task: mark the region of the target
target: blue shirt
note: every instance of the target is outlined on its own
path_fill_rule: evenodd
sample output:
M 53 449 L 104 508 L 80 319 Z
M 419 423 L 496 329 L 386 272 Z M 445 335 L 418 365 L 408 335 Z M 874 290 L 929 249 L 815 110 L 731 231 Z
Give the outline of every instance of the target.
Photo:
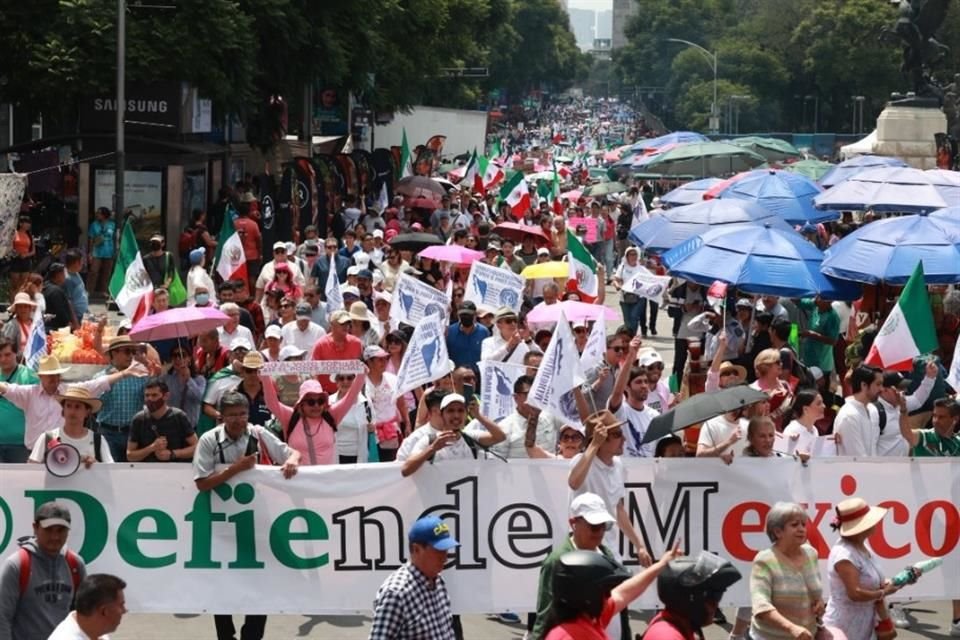
M 449 356 L 457 366 L 468 366 L 474 368 L 481 359 L 481 344 L 484 339 L 490 336 L 489 330 L 483 325 L 478 323 L 474 324 L 474 330 L 468 334 L 461 329 L 461 323 L 458 322 L 450 326 L 447 333 L 447 347 Z
M 89 234 L 92 246 L 92 257 L 100 259 L 112 259 L 115 255 L 114 241 L 116 228 L 114 221 L 110 220 L 103 222 L 96 220 L 90 225 Z
M 125 377 L 113 384 L 108 391 L 101 396 L 102 407 L 97 416 L 98 422 L 116 427 L 129 427 L 134 415 L 144 408 L 144 386 L 149 377 Z M 110 366 L 97 377 L 108 375 L 117 371 L 116 367 Z
M 78 321 L 87 313 L 89 308 L 88 297 L 84 282 L 78 273 L 68 271 L 64 286 L 68 298 L 73 307 L 76 316 Z

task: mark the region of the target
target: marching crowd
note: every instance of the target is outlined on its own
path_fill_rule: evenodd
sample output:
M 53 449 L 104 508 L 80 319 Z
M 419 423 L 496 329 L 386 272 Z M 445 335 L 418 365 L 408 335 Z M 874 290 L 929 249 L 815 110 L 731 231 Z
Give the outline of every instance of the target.
M 88 295 L 102 291 L 101 263 L 82 280 L 80 252 L 67 252 L 65 263 L 22 277 L 0 337 L 0 463 L 40 463 L 60 443 L 75 447 L 83 464 L 129 462 L 193 464 L 197 490 L 208 491 L 257 464 L 275 465 L 290 479 L 300 466 L 396 461 L 403 476 L 414 474 L 428 461 L 496 457 L 569 458 L 570 534 L 542 568 L 537 611 L 526 622 L 532 638 L 629 638 L 629 621 L 619 613 L 655 580 L 665 608 L 650 625 L 645 638 L 692 638 L 699 628 L 723 616 L 716 608 L 723 591 L 740 577 L 733 567 L 715 557 L 681 558 L 675 548 L 654 561 L 624 509 L 624 459 L 675 456 L 718 457 L 733 465 L 738 457 L 895 456 L 960 456 L 960 405 L 945 379 L 953 350 L 945 337 L 938 353 L 917 360 L 911 373 L 884 371 L 863 364 L 877 325 L 848 302 L 725 293 L 719 301 L 695 283 L 675 281 L 655 300 L 619 292 L 623 323 L 607 335 L 600 364 L 588 368 L 583 386 L 572 390 L 575 412 L 557 416 L 527 402 L 554 325 L 527 322 L 530 311 L 571 300 L 603 306 L 608 284 L 616 292 L 641 269 L 664 276 L 660 262 L 627 245 L 625 232 L 640 217 L 659 213 L 640 204 L 653 185 L 636 185 L 620 196 L 566 201 L 555 212 L 546 200 L 535 201 L 518 219 L 490 193 L 451 192 L 427 215 L 404 207 L 402 197 L 383 209 L 355 197 L 320 228 L 308 226 L 297 243 L 277 241 L 264 256 L 252 184 L 241 184 L 213 207 L 212 226 L 235 214 L 249 279 L 221 281 L 208 268 L 217 244 L 204 212 L 194 214 L 185 245 L 187 306 L 220 308 L 227 322 L 195 337 L 142 343 L 131 338 L 126 323 L 109 339 L 105 318 L 94 318 L 108 366 L 90 381 L 64 383 L 69 366 L 48 354 L 33 371 L 22 362 L 33 314 L 54 315 L 47 327 L 79 326 L 89 313 Z M 850 639 L 889 638 L 907 619 L 879 603 L 898 588 L 878 572 L 865 541 L 885 511 L 853 500 L 837 506 L 840 537 L 830 556 L 830 598 L 825 602 L 806 534 L 807 514 L 795 504 L 777 504 L 766 519 L 772 546 L 758 555 L 750 578 L 753 608 L 738 610 L 732 638 L 814 638 L 820 624 L 843 629 Z M 0 639 L 47 637 L 75 603 L 73 619 L 91 638 L 110 630 L 123 611 L 122 580 L 98 575 L 78 582 L 64 546 L 71 522 L 68 510 L 54 503 L 37 510 L 33 539 L 21 548 L 38 562 L 24 570 L 23 551 L 8 559 L 0 572 Z M 424 519 L 410 529 L 410 560 L 377 593 L 371 638 L 449 638 L 459 634 L 440 575 L 448 550 L 457 544 L 443 523 Z M 519 274 L 530 265 L 565 260 L 574 240 L 592 254 L 601 286 L 597 296 L 586 295 L 575 279 L 529 278 L 520 307 L 486 307 L 464 298 L 469 266 L 439 263 L 392 239 L 409 232 L 433 233 L 438 242 L 482 251 L 484 263 Z M 395 288 L 402 273 L 450 295 L 446 343 L 450 359 L 429 384 L 400 393 L 398 375 L 415 327 L 390 321 Z M 743 384 L 764 392 L 768 400 L 709 419 L 697 429 L 644 444 L 651 421 L 702 390 L 709 392 Z M 513 411 L 503 417 L 480 413 L 480 364 L 488 360 L 526 368 L 512 386 Z M 148 271 L 153 283 L 152 312 L 168 310 L 173 270 L 180 268 L 160 236 L 151 240 Z M 265 375 L 266 363 L 360 360 L 364 366 L 357 373 L 301 374 L 295 365 Z M 937 289 L 935 316 L 956 337 L 960 291 Z M 657 334 L 660 308 L 672 320 L 673 368 L 643 339 Z M 631 542 L 645 570 L 630 578 L 614 550 L 619 531 Z M 115 241 L 108 210 L 96 218 L 99 256 Z M 247 616 L 240 638 L 262 638 L 266 616 Z M 593 325 L 589 320 L 571 324 L 578 350 L 584 350 Z M 500 234 L 495 227 L 509 220 L 537 229 L 537 233 Z M 567 231 L 568 218 L 592 218 L 596 236 L 587 243 L 585 226 Z M 216 615 L 217 638 L 235 638 L 232 618 Z M 331 268 L 341 283 L 337 302 L 329 294 Z M 960 602 L 954 602 L 952 633 L 960 636 Z

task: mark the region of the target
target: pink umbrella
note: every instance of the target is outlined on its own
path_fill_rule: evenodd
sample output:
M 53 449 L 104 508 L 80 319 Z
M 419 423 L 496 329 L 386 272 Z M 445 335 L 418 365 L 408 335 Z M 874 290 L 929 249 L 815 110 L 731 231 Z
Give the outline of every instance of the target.
M 530 226 L 519 223 L 509 222 L 504 222 L 494 226 L 493 231 L 505 239 L 509 239 L 514 242 L 522 242 L 525 236 L 532 236 L 537 243 L 541 245 L 550 245 L 550 240 L 543 232 L 539 226 Z
M 131 339 L 142 341 L 153 341 L 171 339 L 180 337 L 187 338 L 201 334 L 224 325 L 228 319 L 224 313 L 213 307 L 199 307 L 176 308 L 150 315 L 142 319 L 131 329 L 130 334 Z
M 484 253 L 456 245 L 438 245 L 425 248 L 418 255 L 422 258 L 429 258 L 434 260 L 459 264 L 469 264 L 484 257 Z
M 575 189 L 565 192 L 561 192 L 560 196 L 561 200 L 565 198 L 571 202 L 576 203 L 582 196 L 582 190 Z
M 620 318 L 615 311 L 603 305 L 593 304 L 570 300 L 566 300 L 555 304 L 535 307 L 526 317 L 528 322 L 539 323 L 557 322 L 560 318 L 561 311 L 567 320 L 571 322 L 577 321 L 596 320 L 602 313 L 605 320 L 616 321 Z

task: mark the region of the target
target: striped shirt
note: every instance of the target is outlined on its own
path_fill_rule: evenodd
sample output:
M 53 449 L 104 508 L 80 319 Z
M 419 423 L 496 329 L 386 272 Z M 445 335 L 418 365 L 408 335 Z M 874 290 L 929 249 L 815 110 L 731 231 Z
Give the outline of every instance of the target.
M 795 624 L 805 628 L 816 636 L 817 620 L 812 609 L 822 595 L 817 553 L 809 544 L 801 546 L 806 559 L 800 569 L 772 547 L 759 552 L 754 559 L 750 579 L 753 615 L 750 632 L 752 638 L 767 640 L 791 640 L 792 635 L 759 618 L 758 614 L 774 610 Z
M 98 422 L 116 427 L 129 427 L 133 418 L 144 406 L 144 388 L 148 377 L 125 377 L 118 381 L 108 390 L 101 397 L 103 405 L 97 416 Z M 96 379 L 105 377 L 119 370 L 114 367 L 110 366 L 98 375 Z

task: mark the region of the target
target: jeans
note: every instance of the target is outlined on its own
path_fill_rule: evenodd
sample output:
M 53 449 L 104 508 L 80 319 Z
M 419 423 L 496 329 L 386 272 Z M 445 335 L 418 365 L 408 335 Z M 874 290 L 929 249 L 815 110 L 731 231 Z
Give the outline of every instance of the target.
M 643 320 L 643 315 L 642 301 L 645 300 L 641 298 L 641 301 L 628 303 L 626 302 L 621 302 L 620 305 L 622 311 L 624 323 L 633 336 L 637 333 L 638 327 Z
M 613 274 L 616 265 L 615 260 L 615 240 L 613 239 L 603 241 L 603 254 L 606 273 L 608 278 Z
M 87 280 L 86 287 L 89 294 L 97 294 L 106 293 L 108 283 L 112 275 L 114 258 L 91 258 L 87 275 Z
M 119 432 L 106 429 L 100 429 L 101 436 L 108 445 L 112 456 L 115 462 L 127 462 L 126 452 L 129 439 L 129 430 L 124 430 Z
M 30 452 L 31 451 L 21 444 L 8 444 L 6 445 L 0 445 L 0 463 L 27 463 Z
M 380 462 L 390 462 L 395 461 L 398 449 L 396 448 L 384 448 L 378 445 L 378 451 Z
M 244 621 L 240 635 L 240 640 L 260 640 L 263 638 L 267 617 L 266 615 L 246 615 Z M 236 630 L 234 624 L 232 615 L 215 615 L 214 618 L 216 631 L 218 640 L 236 640 Z

